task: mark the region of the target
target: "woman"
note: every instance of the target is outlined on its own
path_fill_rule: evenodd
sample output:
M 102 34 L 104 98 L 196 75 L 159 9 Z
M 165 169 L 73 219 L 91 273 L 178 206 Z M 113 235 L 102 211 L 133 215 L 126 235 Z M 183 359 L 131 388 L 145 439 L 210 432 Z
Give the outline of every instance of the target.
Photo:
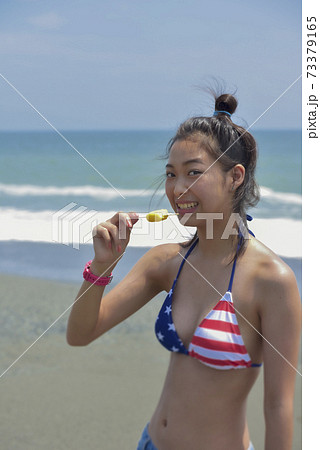
M 166 181 L 166 193 L 173 209 L 186 225 L 197 227 L 196 235 L 190 242 L 165 244 L 154 247 L 145 254 L 122 281 L 103 297 L 104 286 L 109 283 L 111 272 L 127 246 L 133 224 L 137 222 L 139 216 L 134 213 L 118 213 L 94 230 L 94 260 L 86 266 L 83 283 L 69 318 L 67 338 L 70 345 L 86 345 L 134 313 L 161 291 L 169 292 L 156 321 L 156 334 L 159 341 L 172 353 L 161 398 L 149 423 L 144 430 L 137 449 L 181 450 L 253 449 L 246 420 L 246 400 L 263 363 L 265 390 L 264 410 L 266 427 L 265 450 L 289 450 L 292 444 L 293 424 L 293 401 L 300 332 L 300 300 L 295 278 L 292 271 L 277 255 L 248 233 L 246 207 L 256 205 L 259 197 L 254 175 L 256 163 L 256 145 L 253 137 L 242 128 L 234 124 L 231 117 L 237 106 L 237 101 L 233 96 L 225 94 L 217 98 L 213 117 L 192 118 L 183 123 L 169 145 Z M 123 228 L 129 232 L 124 237 Z

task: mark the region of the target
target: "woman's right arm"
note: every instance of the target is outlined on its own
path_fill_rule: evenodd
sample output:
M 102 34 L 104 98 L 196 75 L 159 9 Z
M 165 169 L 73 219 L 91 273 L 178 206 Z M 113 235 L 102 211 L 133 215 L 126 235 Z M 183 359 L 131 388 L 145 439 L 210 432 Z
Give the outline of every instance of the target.
M 100 286 L 84 281 L 73 305 L 69 318 L 67 330 L 67 341 L 70 345 L 83 346 L 88 344 L 107 331 L 131 315 L 143 306 L 158 293 L 163 290 L 161 272 L 165 266 L 164 262 L 167 245 L 152 248 L 140 259 L 122 281 L 103 297 L 104 286 Z M 118 213 L 109 220 L 97 226 L 93 237 L 95 256 L 90 267 L 91 272 L 98 276 L 108 276 L 122 256 L 129 241 L 132 224 L 138 220 L 138 216 L 133 213 Z M 125 238 L 118 235 L 122 224 L 122 231 L 125 231 Z

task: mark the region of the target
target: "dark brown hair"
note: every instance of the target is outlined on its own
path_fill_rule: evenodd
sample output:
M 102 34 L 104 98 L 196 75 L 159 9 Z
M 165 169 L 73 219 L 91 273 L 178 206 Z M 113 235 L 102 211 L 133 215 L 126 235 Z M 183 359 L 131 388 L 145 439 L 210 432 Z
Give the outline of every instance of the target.
M 256 205 L 260 198 L 259 189 L 255 179 L 255 173 L 257 157 L 257 147 L 254 137 L 242 127 L 234 124 L 229 114 L 232 115 L 236 110 L 238 103 L 235 97 L 230 94 L 223 94 L 218 96 L 211 90 L 215 99 L 215 112 L 213 116 L 209 117 L 193 117 L 188 119 L 180 125 L 175 136 L 168 142 L 166 157 L 169 157 L 170 151 L 175 142 L 181 140 L 197 140 L 201 145 L 205 149 L 213 156 L 215 160 L 219 160 L 220 165 L 223 171 L 227 172 L 237 164 L 242 164 L 245 169 L 245 177 L 243 183 L 236 189 L 233 199 L 233 212 L 239 214 L 245 227 L 247 228 L 247 222 L 246 211 L 248 207 L 252 207 Z M 241 239 L 239 253 L 243 251 L 245 242 Z M 187 245 L 189 246 L 196 239 L 197 233 Z

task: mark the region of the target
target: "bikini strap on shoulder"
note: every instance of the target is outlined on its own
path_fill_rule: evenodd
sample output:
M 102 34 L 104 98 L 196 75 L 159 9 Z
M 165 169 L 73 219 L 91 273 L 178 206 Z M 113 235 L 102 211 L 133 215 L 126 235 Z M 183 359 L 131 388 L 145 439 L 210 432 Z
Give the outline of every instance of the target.
M 187 259 L 190 254 L 198 242 L 199 238 L 197 236 L 197 239 L 195 241 L 188 250 L 186 254 L 183 258 L 179 268 L 178 273 L 176 277 L 177 280 L 179 276 L 186 259 Z
M 252 221 L 253 219 L 253 217 L 251 215 L 247 214 L 246 213 L 246 217 L 247 221 Z M 254 233 L 248 228 L 248 230 L 249 234 L 250 234 L 254 237 L 255 237 Z
M 229 282 L 228 291 L 231 292 L 232 290 L 233 281 L 234 277 L 237 259 L 240 248 L 242 243 L 243 243 L 244 237 L 242 232 L 240 228 L 239 231 L 239 239 L 237 247 L 236 254 L 234 260 L 231 274 Z M 246 215 L 247 221 L 251 221 L 253 220 L 252 216 L 248 215 Z M 254 233 L 250 230 L 248 229 L 249 234 L 250 234 L 255 237 Z
M 232 290 L 233 281 L 235 272 L 236 264 L 239 251 L 244 238 L 243 235 L 239 229 L 239 238 L 237 246 L 236 254 L 234 260 L 231 274 L 228 287 L 228 292 L 231 292 Z
M 232 290 L 233 281 L 235 272 L 236 264 L 237 260 L 238 252 L 237 252 L 234 260 L 231 274 L 228 287 L 228 292 L 231 292 Z

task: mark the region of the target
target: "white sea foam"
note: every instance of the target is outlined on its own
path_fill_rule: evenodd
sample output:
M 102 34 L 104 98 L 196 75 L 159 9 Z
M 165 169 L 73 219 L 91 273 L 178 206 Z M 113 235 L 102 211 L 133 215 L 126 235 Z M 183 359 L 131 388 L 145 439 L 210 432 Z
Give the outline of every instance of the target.
M 69 209 L 58 211 L 45 210 L 37 212 L 11 208 L 0 208 L 1 225 L 0 230 L 0 241 L 14 240 L 23 241 L 46 242 L 66 245 L 76 248 L 85 244 L 92 244 L 92 230 L 95 225 L 111 217 L 116 211 L 106 211 L 102 212 L 90 211 L 84 208 L 74 208 L 71 203 Z M 256 219 L 250 225 L 257 238 L 279 255 L 289 257 L 302 257 L 302 245 L 301 241 L 302 231 L 302 223 L 298 220 L 277 218 L 273 219 Z M 187 239 L 193 234 L 194 229 L 189 227 L 183 227 L 175 215 L 165 221 L 157 223 L 150 223 L 143 219 L 139 220 L 134 226 L 129 246 L 142 247 L 151 247 L 161 243 L 180 242 Z
M 12 196 L 86 196 L 98 199 L 111 199 L 119 197 L 119 193 L 111 188 L 99 187 L 91 185 L 77 186 L 63 186 L 65 187 L 51 186 L 23 185 L 12 184 L 0 184 L 0 193 Z M 291 204 L 302 205 L 302 196 L 298 194 L 293 193 L 277 192 L 267 187 L 261 186 L 261 197 L 265 199 L 278 201 Z M 117 188 L 124 197 L 132 197 L 141 196 L 146 197 L 154 195 L 154 190 L 146 189 L 125 189 Z M 165 193 L 163 189 L 157 192 L 160 196 Z
M 106 188 L 89 185 L 79 186 L 66 186 L 62 187 L 52 186 L 23 185 L 9 184 L 0 184 L 0 193 L 12 196 L 86 196 L 105 200 L 119 197 L 119 193 L 115 190 L 111 188 Z M 154 192 L 153 190 L 133 189 L 120 189 L 119 190 L 124 197 L 129 197 L 142 196 L 146 197 L 151 196 Z M 161 192 L 163 195 L 164 191 Z
M 261 194 L 261 198 L 266 199 L 281 201 L 281 202 L 299 205 L 303 204 L 302 203 L 302 196 L 298 194 L 292 193 L 290 193 L 278 192 L 266 187 L 261 186 L 260 190 Z

